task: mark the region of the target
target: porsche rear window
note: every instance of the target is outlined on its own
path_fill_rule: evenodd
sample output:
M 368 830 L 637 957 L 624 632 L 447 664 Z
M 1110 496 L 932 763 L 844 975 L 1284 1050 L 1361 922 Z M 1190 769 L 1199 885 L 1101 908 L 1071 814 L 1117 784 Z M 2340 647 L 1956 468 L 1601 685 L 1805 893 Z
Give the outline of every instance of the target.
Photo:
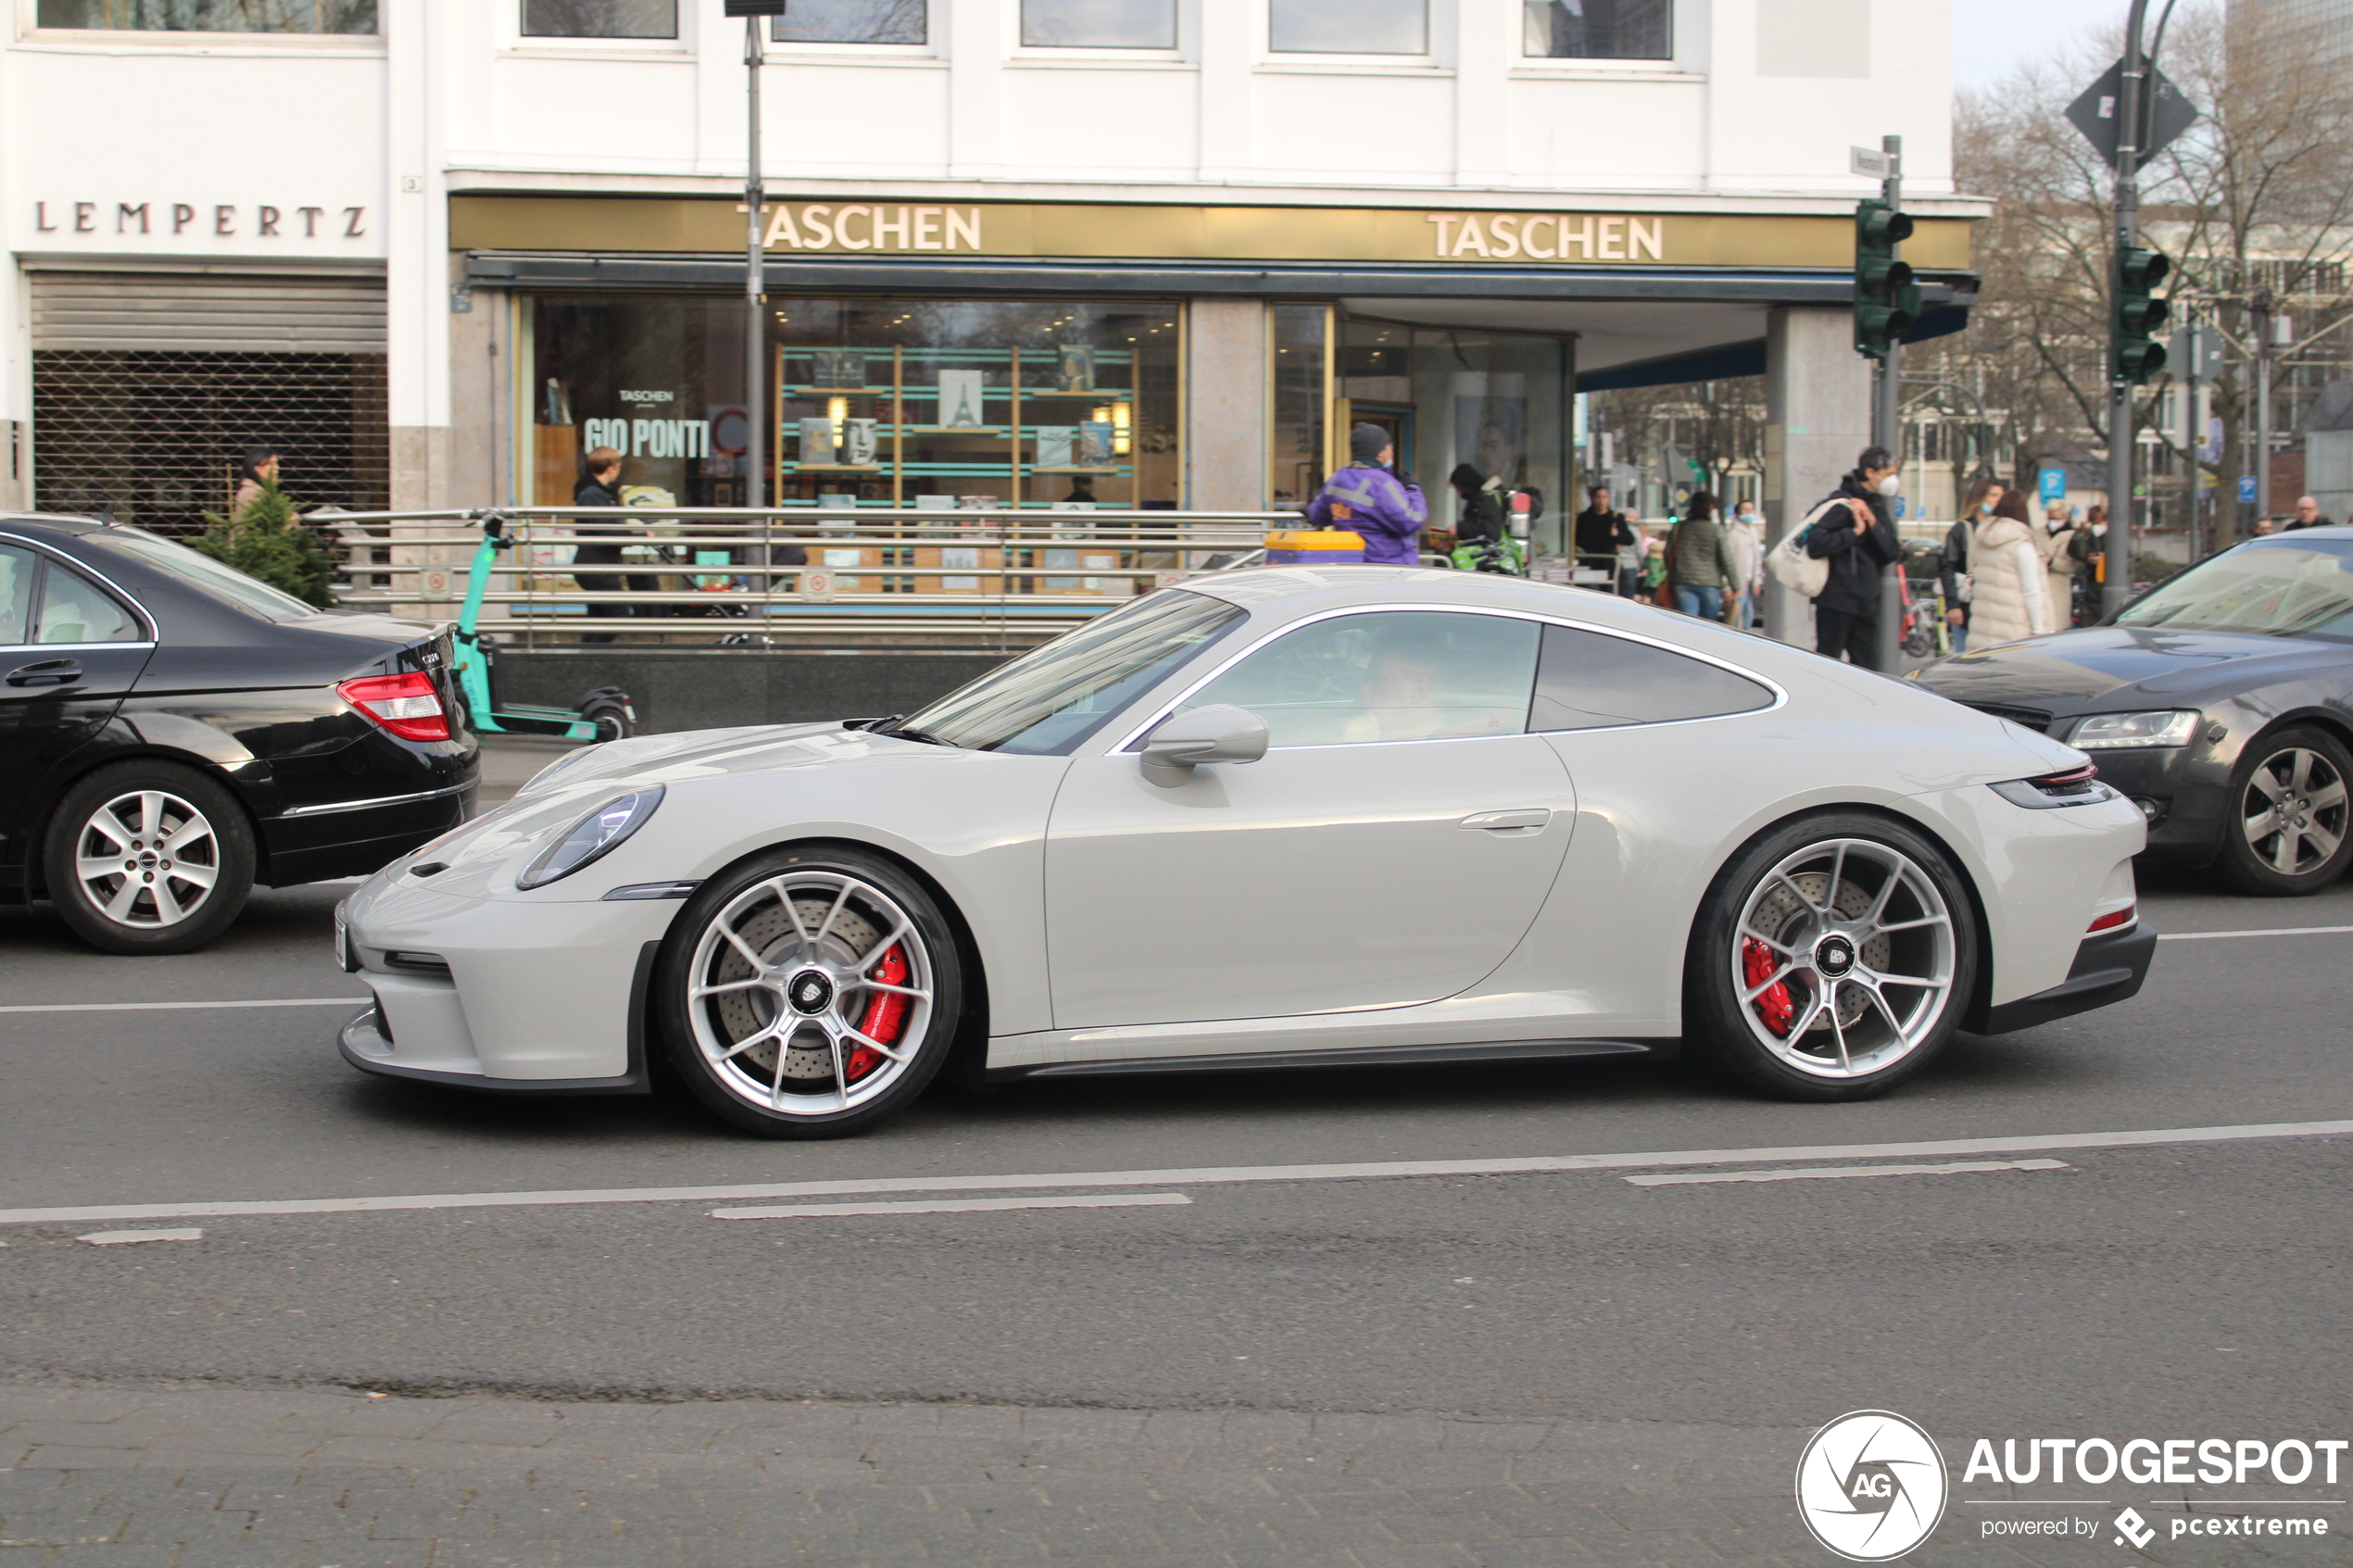
M 1774 694 L 1764 685 L 1719 666 L 1628 638 L 1559 626 L 1546 627 L 1529 728 L 1541 733 L 1665 722 L 1750 711 L 1772 705 Z

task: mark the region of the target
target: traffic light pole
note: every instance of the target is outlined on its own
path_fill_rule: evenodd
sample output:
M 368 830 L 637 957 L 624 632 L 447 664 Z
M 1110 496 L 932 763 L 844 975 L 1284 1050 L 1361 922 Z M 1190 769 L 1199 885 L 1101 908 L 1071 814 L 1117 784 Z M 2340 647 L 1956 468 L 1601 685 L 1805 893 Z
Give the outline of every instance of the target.
M 2111 286 L 2114 298 L 2121 299 L 2124 287 L 2123 261 L 2138 243 L 2138 170 L 2147 61 L 2143 44 L 2146 0 L 2130 0 L 2117 115 L 2118 137 L 2114 202 L 2115 230 Z M 2133 504 L 2133 382 L 2125 376 L 2120 366 L 2113 362 L 2108 429 L 2109 458 L 2108 518 L 2103 567 L 2102 619 L 2112 617 L 2123 608 L 2130 596 Z
M 1902 379 L 1900 366 L 1900 336 L 1890 340 L 1875 373 L 1872 443 L 1892 452 L 1900 470 L 1904 454 L 1901 423 Z M 1882 568 L 1876 638 L 1877 668 L 1890 675 L 1898 672 L 1901 649 L 1904 598 L 1894 564 Z M 1881 147 L 1888 158 L 1888 174 L 1883 182 L 1883 200 L 1895 211 L 1901 212 L 1902 182 L 1902 138 L 1897 135 L 1882 136 Z
M 748 77 L 747 271 L 745 281 L 747 313 L 745 379 L 748 429 L 744 504 L 753 508 L 765 506 L 766 453 L 763 211 L 764 194 L 761 163 L 761 75 L 764 53 L 760 31 L 762 16 L 746 16 L 745 62 Z

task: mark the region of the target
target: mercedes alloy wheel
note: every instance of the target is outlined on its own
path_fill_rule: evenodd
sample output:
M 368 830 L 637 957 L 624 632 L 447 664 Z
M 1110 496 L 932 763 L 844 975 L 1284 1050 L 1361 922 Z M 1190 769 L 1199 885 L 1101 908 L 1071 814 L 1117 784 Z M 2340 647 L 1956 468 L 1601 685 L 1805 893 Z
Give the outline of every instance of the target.
M 48 893 L 61 916 L 85 939 L 114 952 L 157 954 L 187 951 L 213 938 L 233 921 L 249 894 L 256 863 L 250 828 L 241 809 L 221 786 L 188 767 L 160 761 L 134 760 L 97 771 L 68 791 L 52 817 L 44 860 Z

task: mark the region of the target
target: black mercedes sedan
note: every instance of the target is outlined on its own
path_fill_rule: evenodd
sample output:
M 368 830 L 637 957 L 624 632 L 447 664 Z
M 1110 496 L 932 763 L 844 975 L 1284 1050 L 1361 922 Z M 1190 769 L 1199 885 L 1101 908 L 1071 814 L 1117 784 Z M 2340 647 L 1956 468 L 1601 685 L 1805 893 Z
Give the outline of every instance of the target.
M 2353 527 L 2326 527 L 2248 541 L 2171 576 L 2104 624 L 1970 651 L 1926 666 L 1911 678 L 1951 699 L 2049 734 L 2092 756 L 2103 781 L 2134 799 L 2149 821 L 2149 857 L 2218 871 L 2231 884 L 2255 895 L 2304 895 L 2329 885 L 2353 856 Z
M 127 955 L 184 952 L 213 939 L 234 920 L 255 884 L 277 886 L 365 873 L 467 820 L 477 790 L 477 743 L 464 724 L 444 632 L 376 614 L 322 612 L 174 542 L 132 527 L 47 516 L 0 516 L 0 900 L 48 900 L 71 929 L 96 947 Z

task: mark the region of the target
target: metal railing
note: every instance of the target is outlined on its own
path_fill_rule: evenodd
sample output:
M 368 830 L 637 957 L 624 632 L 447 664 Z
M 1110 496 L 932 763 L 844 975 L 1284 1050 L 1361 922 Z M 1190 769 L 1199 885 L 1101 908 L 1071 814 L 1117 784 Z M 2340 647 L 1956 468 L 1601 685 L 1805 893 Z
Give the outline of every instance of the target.
M 533 507 L 498 509 L 507 537 L 480 596 L 480 625 L 525 648 L 626 635 L 633 642 L 801 645 L 989 643 L 1000 647 L 1046 639 L 1173 581 L 1248 559 L 1272 529 L 1298 522 L 1297 513 L 999 509 Z M 310 521 L 337 537 L 348 555 L 338 602 L 434 620 L 452 619 L 464 602 L 486 511 L 438 510 L 313 514 Z M 581 548 L 617 548 L 621 559 L 578 562 Z M 805 552 L 805 564 L 788 561 L 792 546 Z

